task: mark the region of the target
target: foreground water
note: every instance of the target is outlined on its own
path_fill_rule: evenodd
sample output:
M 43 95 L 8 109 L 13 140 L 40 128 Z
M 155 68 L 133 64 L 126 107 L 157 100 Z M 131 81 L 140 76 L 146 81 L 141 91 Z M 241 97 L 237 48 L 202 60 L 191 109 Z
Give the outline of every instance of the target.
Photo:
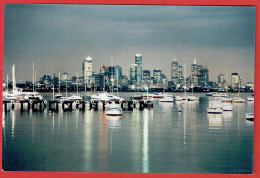
M 125 111 L 122 117 L 107 117 L 102 110 L 95 111 L 93 110 L 65 112 L 49 113 L 47 109 L 43 112 L 22 112 L 18 110 L 3 112 L 2 133 L 3 150 L 2 155 L 3 170 L 8 171 L 51 171 L 74 172 L 115 172 L 190 173 L 252 173 L 253 159 L 253 122 L 245 120 L 245 114 L 253 111 L 255 102 L 235 103 L 233 111 L 220 114 L 207 114 L 208 99 L 212 101 L 213 97 L 206 97 L 204 93 L 199 93 L 200 98 L 198 102 L 161 103 L 155 101 L 154 108 L 141 110 Z M 120 93 L 123 97 L 128 98 L 136 93 Z M 53 97 L 51 93 L 42 93 L 46 99 Z M 245 98 L 252 93 L 243 93 L 241 97 Z M 90 96 L 91 92 L 81 93 Z M 183 112 L 178 112 L 180 107 Z

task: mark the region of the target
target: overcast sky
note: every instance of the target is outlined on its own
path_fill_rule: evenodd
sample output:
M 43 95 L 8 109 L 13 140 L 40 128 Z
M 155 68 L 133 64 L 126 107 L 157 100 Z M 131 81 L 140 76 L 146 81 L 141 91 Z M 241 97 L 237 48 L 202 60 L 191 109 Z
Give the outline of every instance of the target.
M 32 61 L 34 61 L 38 80 L 45 73 L 51 74 L 68 71 L 72 76 L 77 72 L 82 76 L 82 62 L 87 55 L 93 58 L 93 68 L 95 73 L 99 73 L 99 65 L 111 65 L 111 57 L 113 57 L 113 64 L 122 66 L 124 74 L 128 74 L 130 66 L 134 61 L 135 54 L 139 53 L 143 54 L 143 69 L 152 70 L 156 68 L 161 68 L 170 80 L 170 65 L 175 55 L 180 65 L 186 64 L 186 76 L 190 74 L 190 67 L 195 57 L 198 64 L 207 65 L 210 71 L 209 76 L 210 80 L 216 81 L 218 73 L 228 74 L 229 80 L 232 72 L 239 72 L 242 77 L 243 83 L 254 80 L 254 45 L 255 7 L 230 7 L 188 6 L 170 6 L 98 5 L 44 5 L 6 4 L 4 10 L 5 14 L 4 23 L 4 80 L 8 72 L 10 77 L 12 64 L 16 64 L 16 78 L 18 82 L 32 79 Z

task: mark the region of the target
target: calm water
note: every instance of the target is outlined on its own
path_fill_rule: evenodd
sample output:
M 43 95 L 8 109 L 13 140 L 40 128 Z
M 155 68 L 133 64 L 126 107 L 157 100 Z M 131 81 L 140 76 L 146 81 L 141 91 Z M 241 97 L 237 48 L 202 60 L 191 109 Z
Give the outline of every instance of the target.
M 153 109 L 149 109 L 129 111 L 124 111 L 123 117 L 107 117 L 102 110 L 96 111 L 92 110 L 65 112 L 50 113 L 46 110 L 42 112 L 20 112 L 18 107 L 15 111 L 3 112 L 2 132 L 3 136 L 3 170 L 9 171 L 35 171 L 98 172 L 137 172 L 144 173 L 148 172 L 157 173 L 248 173 L 252 173 L 253 137 L 253 122 L 245 120 L 245 113 L 253 112 L 254 102 L 235 103 L 233 111 L 224 113 L 219 115 L 207 114 L 206 109 L 208 105 L 208 100 L 212 100 L 212 97 L 206 97 L 204 93 L 199 93 L 200 101 L 196 102 L 176 103 L 161 103 L 155 101 Z M 126 99 L 136 93 L 121 93 Z M 46 99 L 53 97 L 51 93 L 42 93 Z M 246 98 L 251 93 L 243 93 L 242 97 Z M 182 112 L 178 112 L 178 108 L 182 108 Z M 86 95 L 91 95 L 89 91 Z

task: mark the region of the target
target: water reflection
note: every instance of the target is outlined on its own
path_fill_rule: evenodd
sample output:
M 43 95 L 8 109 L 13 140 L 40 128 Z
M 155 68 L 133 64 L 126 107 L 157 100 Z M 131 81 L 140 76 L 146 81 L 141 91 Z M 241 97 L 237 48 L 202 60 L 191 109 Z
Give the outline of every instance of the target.
M 108 128 L 120 128 L 121 126 L 121 122 L 122 116 L 106 116 L 107 124 Z
M 144 109 L 143 118 L 144 121 L 143 126 L 143 149 L 142 147 L 143 153 L 142 166 L 143 170 L 141 171 L 144 173 L 148 173 L 149 171 L 149 141 L 148 128 L 149 130 L 148 126 L 149 112 L 147 109 Z
M 16 119 L 15 110 L 11 110 L 12 126 L 11 132 L 12 134 L 11 133 L 12 139 L 15 137 L 15 123 Z
M 209 126 L 209 129 L 221 129 L 222 127 L 222 115 L 220 114 L 207 114 Z

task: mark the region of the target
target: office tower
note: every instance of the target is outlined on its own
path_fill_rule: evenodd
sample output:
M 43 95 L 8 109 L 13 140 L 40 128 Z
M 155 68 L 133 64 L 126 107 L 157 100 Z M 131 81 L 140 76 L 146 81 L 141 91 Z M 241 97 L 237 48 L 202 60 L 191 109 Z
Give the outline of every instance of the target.
M 176 87 L 178 85 L 183 84 L 181 83 L 182 81 L 182 66 L 180 65 L 178 65 L 178 63 L 176 59 L 176 58 L 175 56 L 171 64 L 171 81 L 172 81 L 174 86 Z
M 61 82 L 65 82 L 69 80 L 69 73 L 68 72 L 64 72 L 61 76 Z
M 130 75 L 130 85 L 136 85 L 137 81 L 137 65 L 135 64 L 131 64 L 130 69 L 129 75 L 130 73 L 129 77 Z
M 196 64 L 196 59 L 194 59 L 194 63 L 191 66 L 191 75 L 192 73 L 191 80 L 191 86 L 194 87 L 208 87 L 209 77 L 208 75 L 209 71 L 210 70 L 206 69 L 208 68 L 201 65 Z
M 84 81 L 89 89 L 90 88 L 92 87 L 92 58 L 88 56 L 83 62 L 83 75 Z
M 135 57 L 135 63 L 137 66 L 137 73 L 136 71 L 137 77 L 137 84 L 139 87 L 142 81 L 143 72 L 142 69 L 142 54 L 136 54 Z
M 115 85 L 118 86 L 116 85 L 121 85 L 122 75 L 122 67 L 118 66 L 115 66 Z
M 41 83 L 45 84 L 45 86 L 50 86 L 52 84 L 51 75 L 49 74 L 44 74 L 42 78 L 41 79 Z
M 155 69 L 154 68 L 153 73 L 154 83 L 161 83 L 162 72 L 161 69 L 157 69 L 159 68 Z
M 223 89 L 224 87 L 224 76 L 221 72 L 218 76 L 218 88 L 219 88 Z
M 234 91 L 236 89 L 237 91 L 238 87 L 239 79 L 238 73 L 232 73 L 231 78 L 231 87 Z
M 115 85 L 115 67 L 113 66 L 109 66 L 108 69 L 108 74 L 107 72 L 108 76 L 108 85 L 112 87 L 113 86 Z

